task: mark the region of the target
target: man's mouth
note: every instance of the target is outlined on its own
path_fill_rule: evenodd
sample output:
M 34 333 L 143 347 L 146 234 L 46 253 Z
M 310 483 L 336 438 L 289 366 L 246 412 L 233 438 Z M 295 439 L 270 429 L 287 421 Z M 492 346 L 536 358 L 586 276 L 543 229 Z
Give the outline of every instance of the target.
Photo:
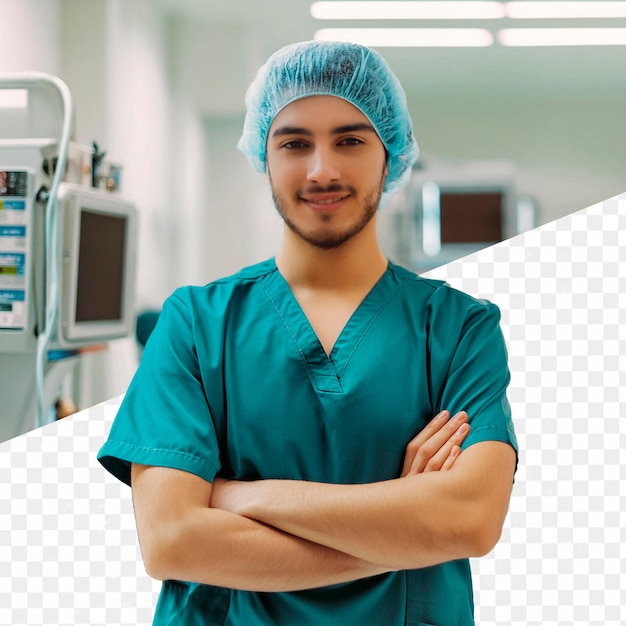
M 344 200 L 349 197 L 349 193 L 340 194 L 334 193 L 332 194 L 318 194 L 301 196 L 301 200 L 310 206 L 319 207 L 325 207 L 330 208 L 340 203 Z

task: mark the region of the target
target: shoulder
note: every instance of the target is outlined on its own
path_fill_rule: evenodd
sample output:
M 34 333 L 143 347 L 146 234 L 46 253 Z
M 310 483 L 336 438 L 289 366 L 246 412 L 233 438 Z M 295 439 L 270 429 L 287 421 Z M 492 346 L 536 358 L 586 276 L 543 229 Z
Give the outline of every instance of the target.
M 264 297 L 263 292 L 259 287 L 263 277 L 277 271 L 273 260 L 269 260 L 243 269 L 233 275 L 218 279 L 202 286 L 191 285 L 178 287 L 163 303 L 155 329 L 157 336 L 176 338 L 181 340 L 186 336 L 193 336 L 192 342 L 208 340 L 210 336 L 215 339 L 215 333 L 222 332 L 229 318 L 237 317 L 237 311 L 254 309 L 259 300 Z
M 191 312 L 197 312 L 201 314 L 212 312 L 216 313 L 226 310 L 232 302 L 249 294 L 264 277 L 277 271 L 273 258 L 263 262 L 249 266 L 229 276 L 223 277 L 201 286 L 183 286 L 176 289 L 166 300 L 163 308 L 171 308 L 186 309 Z

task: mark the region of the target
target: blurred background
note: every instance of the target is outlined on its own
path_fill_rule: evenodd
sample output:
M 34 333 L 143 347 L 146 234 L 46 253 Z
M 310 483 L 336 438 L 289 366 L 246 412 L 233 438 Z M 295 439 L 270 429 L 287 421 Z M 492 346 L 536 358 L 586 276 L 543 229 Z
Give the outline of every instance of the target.
M 72 93 L 76 114 L 74 141 L 91 146 L 93 140 L 121 169 L 118 194 L 136 205 L 139 216 L 135 311 L 158 311 L 164 299 L 180 284 L 202 284 L 276 253 L 283 227 L 274 209 L 265 177 L 254 172 L 236 148 L 243 120 L 245 90 L 259 67 L 279 46 L 313 38 L 320 29 L 359 28 L 480 29 L 479 45 L 445 45 L 415 46 L 410 41 L 391 46 L 379 40 L 376 46 L 405 87 L 421 154 L 411 184 L 380 212 L 382 243 L 389 257 L 421 272 L 486 245 L 556 219 L 626 190 L 626 18 L 515 19 L 510 17 L 471 19 L 319 19 L 312 16 L 310 0 L 0 0 L 0 72 L 43 71 L 62 78 Z M 81 365 L 80 385 L 71 393 L 81 409 L 124 392 L 141 356 L 134 337 L 111 342 L 106 353 L 95 355 Z M 446 248 L 443 198 L 466 193 L 462 206 L 473 206 L 471 195 L 495 194 L 500 223 L 495 234 L 466 236 L 450 231 Z M 606 28 L 613 45 L 507 45 L 502 30 L 543 28 Z M 428 222 L 439 215 L 439 229 L 429 230 Z M 492 209 L 478 207 L 471 215 L 480 216 Z M 432 233 L 438 240 L 428 254 Z M 448 210 L 456 224 L 454 202 Z

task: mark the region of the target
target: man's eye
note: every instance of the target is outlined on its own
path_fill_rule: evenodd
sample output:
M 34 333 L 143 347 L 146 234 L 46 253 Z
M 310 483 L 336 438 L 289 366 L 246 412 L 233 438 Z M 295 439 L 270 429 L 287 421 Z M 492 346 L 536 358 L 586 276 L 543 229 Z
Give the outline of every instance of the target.
M 297 140 L 293 140 L 283 143 L 281 147 L 292 150 L 301 149 L 302 149 L 306 147 L 306 145 L 303 141 Z
M 360 145 L 364 142 L 362 140 L 355 137 L 345 137 L 347 138 L 343 138 L 340 142 L 340 145 L 344 145 L 353 146 Z

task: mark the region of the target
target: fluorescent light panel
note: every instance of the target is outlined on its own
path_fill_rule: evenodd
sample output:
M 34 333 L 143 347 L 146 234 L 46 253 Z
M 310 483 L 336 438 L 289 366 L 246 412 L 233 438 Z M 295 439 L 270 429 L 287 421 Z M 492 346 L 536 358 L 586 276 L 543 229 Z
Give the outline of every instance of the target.
M 486 29 L 450 29 L 384 28 L 382 29 L 323 29 L 315 32 L 314 39 L 326 41 L 344 41 L 374 47 L 486 47 L 492 45 L 494 41 L 493 35 Z
M 407 1 L 326 1 L 314 2 L 311 6 L 311 14 L 314 18 L 326 20 L 378 20 L 431 19 L 435 20 L 456 19 L 500 19 L 505 17 L 523 19 L 614 18 L 626 18 L 626 1 L 570 1 L 566 0 L 552 1 L 514 1 L 506 2 L 484 1 L 434 1 L 426 0 L 422 2 Z
M 578 18 L 626 18 L 626 2 L 618 1 L 514 1 L 505 3 L 506 17 L 524 19 L 546 19 L 555 18 L 559 19 Z
M 527 46 L 597 46 L 626 45 L 626 28 L 555 28 L 537 29 L 530 28 L 526 29 L 503 29 L 496 34 L 499 43 L 506 46 L 522 47 Z
M 330 20 L 344 20 L 387 19 L 391 20 L 418 19 L 497 19 L 505 16 L 503 3 L 493 1 L 427 1 L 422 2 L 408 1 L 330 1 L 314 2 L 311 7 L 311 14 L 314 18 Z
M 402 1 L 355 1 L 315 2 L 311 7 L 311 14 L 318 19 L 353 20 L 379 19 L 396 20 L 419 19 L 497 19 L 505 17 L 524 19 L 613 18 L 626 17 L 626 1 L 527 1 L 494 2 L 452 1 L 434 1 L 426 0 L 422 2 Z M 494 43 L 494 36 L 486 29 L 396 28 L 366 28 L 330 29 L 319 30 L 313 38 L 320 40 L 349 41 L 375 47 L 485 47 Z M 552 28 L 530 29 L 502 29 L 497 34 L 498 43 L 505 46 L 577 46 L 626 45 L 626 28 Z
M 447 47 L 488 47 L 494 43 L 494 38 L 490 31 L 482 29 L 413 29 L 409 28 L 367 29 L 331 29 L 318 30 L 314 35 L 315 40 L 352 42 L 372 47 L 422 47 L 426 48 Z M 504 46 L 518 47 L 547 46 L 626 46 L 626 28 L 526 28 L 524 29 L 502 29 L 496 33 L 498 43 Z

